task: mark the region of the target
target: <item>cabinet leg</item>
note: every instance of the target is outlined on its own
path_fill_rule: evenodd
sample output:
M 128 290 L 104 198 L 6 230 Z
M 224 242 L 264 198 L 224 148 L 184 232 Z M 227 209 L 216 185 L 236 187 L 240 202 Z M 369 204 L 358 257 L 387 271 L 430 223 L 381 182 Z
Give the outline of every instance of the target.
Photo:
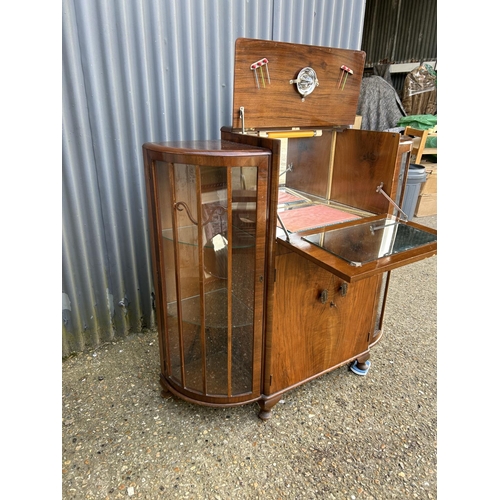
M 277 395 L 277 396 L 266 398 L 259 400 L 258 403 L 261 409 L 258 415 L 259 418 L 265 421 L 271 418 L 273 406 L 278 403 L 281 398 L 281 395 Z
M 159 380 L 161 388 L 161 392 L 160 394 L 162 398 L 168 398 L 172 395 L 169 389 L 162 376 L 160 376 L 160 380 Z
M 358 375 L 365 376 L 368 372 L 370 368 L 371 364 L 371 363 L 368 358 L 370 357 L 369 353 L 359 358 L 352 363 L 350 367 L 351 371 Z

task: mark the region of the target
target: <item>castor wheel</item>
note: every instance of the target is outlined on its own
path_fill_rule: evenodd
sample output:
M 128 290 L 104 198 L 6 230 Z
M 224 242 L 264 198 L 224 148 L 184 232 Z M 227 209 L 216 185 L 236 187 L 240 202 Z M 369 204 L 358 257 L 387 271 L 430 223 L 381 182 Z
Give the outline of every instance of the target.
M 354 361 L 354 362 L 350 367 L 351 371 L 358 375 L 363 376 L 365 376 L 368 372 L 372 363 L 368 360 L 363 363 L 358 363 L 358 361 Z

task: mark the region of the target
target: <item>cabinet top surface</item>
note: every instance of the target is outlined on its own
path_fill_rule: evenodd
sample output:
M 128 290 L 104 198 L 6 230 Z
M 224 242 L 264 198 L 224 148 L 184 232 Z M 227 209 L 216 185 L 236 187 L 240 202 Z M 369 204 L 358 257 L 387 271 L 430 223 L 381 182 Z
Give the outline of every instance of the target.
M 249 145 L 222 140 L 199 140 L 195 141 L 174 141 L 147 143 L 143 145 L 144 149 L 159 152 L 166 153 L 187 154 L 191 155 L 195 154 L 216 155 L 220 156 L 240 154 L 243 155 L 247 154 L 256 155 L 270 155 L 269 150 Z

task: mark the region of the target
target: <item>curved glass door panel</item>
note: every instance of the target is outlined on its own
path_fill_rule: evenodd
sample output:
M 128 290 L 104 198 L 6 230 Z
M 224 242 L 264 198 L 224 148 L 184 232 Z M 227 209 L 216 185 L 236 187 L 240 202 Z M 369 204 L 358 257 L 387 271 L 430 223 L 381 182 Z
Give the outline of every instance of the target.
M 157 200 L 159 216 L 159 220 L 162 231 L 168 230 L 172 231 L 172 205 L 173 193 L 169 175 L 170 175 L 171 165 L 164 162 L 156 162 L 155 167 L 155 172 Z M 173 315 L 167 314 L 160 320 L 165 322 L 168 333 L 165 340 L 162 344 L 164 350 L 163 357 L 165 365 L 163 369 L 175 379 L 181 381 L 181 370 L 179 350 L 179 328 L 177 314 Z M 173 239 L 168 239 L 162 238 L 160 257 L 162 265 L 164 278 L 162 281 L 166 302 L 177 305 L 176 268 L 174 253 L 174 244 Z
M 232 224 L 233 230 L 231 287 L 233 299 L 232 308 L 231 353 L 231 391 L 233 395 L 248 393 L 252 390 L 253 365 L 255 278 L 255 270 L 256 255 L 255 236 L 257 217 L 257 176 L 258 172 L 256 167 L 233 167 L 232 172 Z
M 230 181 L 227 168 L 217 167 L 200 167 L 199 181 L 200 195 L 200 224 L 198 228 L 202 231 L 203 243 L 203 290 L 200 296 L 199 307 L 203 310 L 205 355 L 206 393 L 212 395 L 228 395 L 228 364 L 227 360 L 229 327 L 228 318 L 228 310 L 230 306 L 231 298 L 228 292 L 228 270 L 230 266 L 231 250 L 229 243 L 231 236 L 229 229 L 230 225 L 230 208 L 228 200 L 228 187 Z
M 170 379 L 184 389 L 208 396 L 229 397 L 252 392 L 253 383 L 256 250 L 257 196 L 258 167 L 235 167 L 209 166 L 162 162 L 156 161 L 156 174 L 161 225 L 162 257 L 166 297 L 167 349 L 168 371 Z

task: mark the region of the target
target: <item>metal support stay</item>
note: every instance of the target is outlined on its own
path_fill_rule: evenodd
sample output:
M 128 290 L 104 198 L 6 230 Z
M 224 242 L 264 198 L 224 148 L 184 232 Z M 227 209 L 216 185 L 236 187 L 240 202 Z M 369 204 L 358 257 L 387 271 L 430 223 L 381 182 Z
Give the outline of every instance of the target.
M 376 192 L 381 194 L 399 211 L 402 215 L 401 219 L 404 223 L 408 221 L 408 217 L 398 205 L 382 190 L 383 185 L 382 181 L 378 187 L 377 185 Z

